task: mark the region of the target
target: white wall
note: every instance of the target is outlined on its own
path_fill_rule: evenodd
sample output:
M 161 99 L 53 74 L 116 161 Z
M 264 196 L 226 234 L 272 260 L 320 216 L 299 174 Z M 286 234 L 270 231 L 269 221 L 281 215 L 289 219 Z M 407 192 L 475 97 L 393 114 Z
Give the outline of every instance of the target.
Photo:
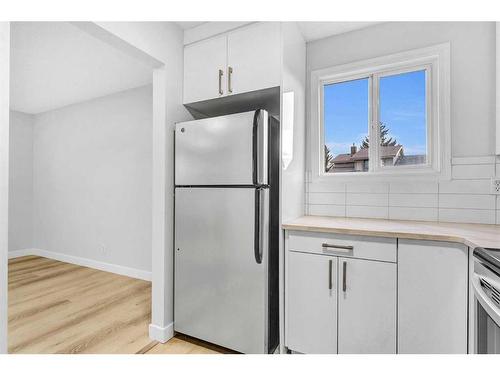
M 7 324 L 8 320 L 7 315 L 8 297 L 7 299 L 8 288 L 7 284 L 8 280 L 7 268 L 8 242 L 8 206 L 9 164 L 9 78 L 10 46 L 10 27 L 9 22 L 0 22 L 0 354 L 7 353 Z
M 346 183 L 338 179 L 330 183 L 307 183 L 307 203 L 309 215 L 322 215 L 438 221 L 449 221 L 500 224 L 500 200 L 490 193 L 490 179 L 500 172 L 500 162 L 495 156 L 495 46 L 495 22 L 398 22 L 387 23 L 309 43 L 307 47 L 307 67 L 309 80 L 311 71 L 323 68 L 447 42 L 451 43 L 451 91 L 452 181 L 428 183 L 374 183 L 364 179 L 354 183 Z M 310 114 L 310 107 L 308 101 L 308 119 Z
M 154 68 L 157 81 L 152 84 L 157 88 L 158 79 L 162 80 L 165 87 L 154 90 L 162 94 L 154 97 L 156 104 L 153 109 L 155 115 L 152 138 L 157 140 L 153 146 L 153 181 L 162 183 L 153 191 L 152 218 L 153 229 L 152 244 L 153 266 L 153 289 L 152 324 L 150 328 L 150 335 L 157 340 L 166 341 L 173 335 L 173 220 L 173 160 L 167 160 L 167 156 L 173 155 L 173 127 L 175 122 L 190 119 L 189 115 L 182 105 L 183 31 L 172 22 L 103 22 L 93 23 L 89 22 L 80 26 L 88 32 L 115 47 L 149 64 Z M 0 148 L 0 161 L 0 276 L 2 280 L 0 293 L 0 353 L 6 351 L 7 303 L 7 230 L 8 166 L 4 164 L 8 159 L 8 146 Z M 9 23 L 2 23 L 0 27 L 0 60 L 2 69 L 0 73 L 0 127 L 0 139 L 4 141 L 8 131 L 8 121 L 9 37 Z M 5 179 L 5 187 L 1 184 Z
M 33 116 L 25 113 L 14 111 L 10 111 L 10 162 L 9 185 L 9 251 L 33 248 L 33 124 L 34 120 Z
M 282 23 L 283 41 L 283 58 L 282 89 L 283 93 L 281 126 L 282 130 L 282 153 L 289 155 L 293 149 L 291 160 L 286 160 L 289 164 L 286 169 L 282 169 L 282 195 L 281 199 L 282 203 L 281 213 L 283 222 L 303 216 L 305 208 L 304 202 L 305 200 L 304 171 L 306 167 L 305 162 L 305 104 L 306 94 L 305 90 L 306 80 L 306 44 L 296 23 Z M 287 110 L 291 112 L 286 114 Z M 291 103 L 287 103 L 290 99 Z
M 178 26 L 171 22 L 100 22 L 96 24 L 149 56 L 151 56 L 166 65 L 155 70 L 153 81 L 155 107 L 153 123 L 153 169 L 152 276 L 152 322 L 150 326 L 150 338 L 164 342 L 173 336 L 173 202 L 173 131 L 175 122 L 186 120 L 192 118 L 182 105 L 183 65 L 183 32 Z M 166 108 L 162 108 L 159 101 L 166 101 Z
M 131 55 L 144 61 L 154 68 L 153 85 L 153 161 L 152 222 L 152 321 L 150 327 L 150 338 L 164 342 L 173 336 L 173 130 L 175 122 L 192 118 L 182 105 L 183 49 L 183 31 L 174 22 L 87 22 L 75 24 L 91 34 Z
M 35 116 L 33 156 L 34 226 L 33 243 L 36 248 L 147 271 L 151 271 L 151 244 L 152 118 L 152 86 L 146 86 L 94 100 L 73 105 L 41 114 Z

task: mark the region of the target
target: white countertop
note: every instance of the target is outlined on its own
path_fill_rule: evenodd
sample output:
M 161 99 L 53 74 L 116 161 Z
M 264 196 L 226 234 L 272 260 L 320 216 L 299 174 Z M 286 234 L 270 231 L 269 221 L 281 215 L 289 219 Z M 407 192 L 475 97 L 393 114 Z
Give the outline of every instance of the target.
M 500 248 L 500 225 L 446 223 L 376 219 L 347 218 L 319 216 L 304 216 L 297 219 L 283 223 L 283 229 L 288 230 L 335 233 L 344 234 L 413 239 L 442 241 L 462 243 L 471 247 L 483 247 Z

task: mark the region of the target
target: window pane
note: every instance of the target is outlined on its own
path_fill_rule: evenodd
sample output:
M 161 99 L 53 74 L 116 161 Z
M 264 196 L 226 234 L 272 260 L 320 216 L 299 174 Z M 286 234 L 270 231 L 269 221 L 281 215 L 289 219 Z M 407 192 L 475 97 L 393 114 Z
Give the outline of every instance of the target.
M 332 173 L 362 171 L 368 171 L 368 118 L 369 82 L 368 78 L 361 79 L 325 85 L 323 89 L 324 107 L 324 132 L 325 172 Z
M 397 166 L 425 164 L 427 159 L 427 137 L 426 114 L 426 70 L 412 72 L 387 76 L 380 78 L 379 105 L 380 132 L 381 138 L 380 161 L 382 166 Z

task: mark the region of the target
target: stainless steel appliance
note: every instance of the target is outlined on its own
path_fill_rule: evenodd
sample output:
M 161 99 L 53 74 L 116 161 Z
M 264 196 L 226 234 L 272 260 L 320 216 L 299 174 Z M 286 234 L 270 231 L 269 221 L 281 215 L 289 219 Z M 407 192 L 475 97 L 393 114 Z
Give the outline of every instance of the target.
M 474 344 L 476 353 L 485 354 L 500 354 L 500 249 L 482 248 L 475 248 L 473 253 L 474 255 L 474 271 L 471 280 L 474 292 L 475 321 L 474 322 L 475 340 Z
M 244 353 L 271 353 L 276 349 L 279 340 L 278 327 L 279 307 L 278 292 L 279 232 L 279 159 L 280 151 L 279 122 L 262 109 L 238 114 L 191 121 L 175 124 L 175 271 L 174 326 L 176 331 Z

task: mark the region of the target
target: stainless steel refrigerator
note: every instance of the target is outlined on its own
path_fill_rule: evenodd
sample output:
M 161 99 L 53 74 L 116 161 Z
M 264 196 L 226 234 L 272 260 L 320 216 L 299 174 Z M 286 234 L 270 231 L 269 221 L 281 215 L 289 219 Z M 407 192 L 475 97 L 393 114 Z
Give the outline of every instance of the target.
M 242 113 L 175 124 L 175 272 L 174 323 L 175 331 L 244 353 L 271 353 L 277 348 L 279 339 L 279 299 L 278 295 L 279 233 L 279 161 L 280 149 L 279 122 L 263 110 Z

